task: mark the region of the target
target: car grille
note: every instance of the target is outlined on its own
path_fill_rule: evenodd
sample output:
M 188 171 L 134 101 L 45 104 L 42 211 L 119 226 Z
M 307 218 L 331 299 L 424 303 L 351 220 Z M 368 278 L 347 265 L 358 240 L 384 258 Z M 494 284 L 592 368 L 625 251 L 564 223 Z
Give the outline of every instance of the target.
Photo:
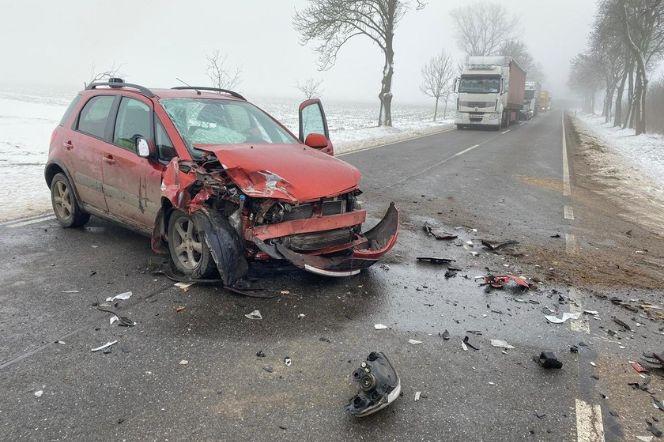
M 461 101 L 459 104 L 460 107 L 476 108 L 481 109 L 491 109 L 495 108 L 495 103 L 493 102 L 479 102 Z
M 353 234 L 352 229 L 346 228 L 314 233 L 292 235 L 283 239 L 284 245 L 295 251 L 299 251 L 303 252 L 319 250 L 325 248 L 350 243 L 353 239 Z

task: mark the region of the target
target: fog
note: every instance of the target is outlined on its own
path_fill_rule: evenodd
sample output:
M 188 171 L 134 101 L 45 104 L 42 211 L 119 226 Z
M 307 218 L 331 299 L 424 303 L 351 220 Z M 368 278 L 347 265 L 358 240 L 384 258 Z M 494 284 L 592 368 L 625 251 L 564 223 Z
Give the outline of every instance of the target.
M 306 0 L 181 1 L 73 0 L 53 2 L 0 0 L 0 39 L 3 43 L 0 84 L 4 89 L 14 86 L 81 87 L 89 77 L 93 66 L 100 70 L 114 63 L 122 65 L 121 72 L 126 80 L 150 86 L 170 87 L 177 84 L 175 77 L 180 77 L 192 84 L 208 84 L 205 56 L 216 48 L 227 54 L 229 64 L 242 68 L 242 81 L 237 89 L 248 96 L 296 97 L 295 83 L 309 77 L 323 79 L 323 98 L 362 101 L 376 100 L 383 60 L 380 53 L 367 38 L 357 37 L 341 50 L 336 65 L 326 72 L 317 71 L 317 55 L 311 46 L 302 46 L 292 26 L 292 16 L 295 9 L 306 6 Z M 593 0 L 500 0 L 504 5 L 521 19 L 520 35 L 546 75 L 544 86 L 559 98 L 569 94 L 566 86 L 570 58 L 584 49 L 596 7 Z M 455 44 L 450 10 L 467 2 L 461 1 L 429 0 L 425 10 L 411 10 L 400 24 L 396 34 L 394 93 L 396 102 L 425 102 L 426 98 L 419 89 L 421 65 L 443 48 L 457 57 L 462 58 Z

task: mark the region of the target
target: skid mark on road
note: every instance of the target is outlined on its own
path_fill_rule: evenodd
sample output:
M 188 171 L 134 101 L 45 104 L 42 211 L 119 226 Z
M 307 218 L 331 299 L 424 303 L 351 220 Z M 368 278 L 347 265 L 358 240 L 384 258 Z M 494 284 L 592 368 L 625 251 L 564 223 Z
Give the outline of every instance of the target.
M 597 404 L 595 405 L 591 405 L 580 399 L 576 399 L 576 411 L 577 441 L 580 442 L 604 442 L 604 432 L 602 418 L 601 406 Z

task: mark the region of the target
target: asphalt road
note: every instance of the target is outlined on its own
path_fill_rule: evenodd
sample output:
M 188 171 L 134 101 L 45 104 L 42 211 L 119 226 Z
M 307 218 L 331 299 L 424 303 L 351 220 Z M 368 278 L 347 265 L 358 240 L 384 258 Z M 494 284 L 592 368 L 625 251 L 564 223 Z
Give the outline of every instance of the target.
M 547 264 L 534 264 L 522 256 L 491 254 L 479 246 L 478 238 L 517 239 L 524 247 L 539 248 L 561 257 L 575 252 L 574 221 L 566 217 L 573 202 L 565 192 L 567 182 L 573 192 L 575 164 L 569 160 L 569 181 L 564 172 L 562 114 L 556 110 L 504 132 L 451 130 L 432 136 L 344 155 L 363 172 L 364 205 L 378 218 L 391 200 L 403 210 L 400 241 L 386 263 L 350 279 L 326 279 L 297 271 L 256 268 L 257 285 L 277 298 L 260 299 L 237 296 L 211 286 L 192 286 L 185 292 L 151 270 L 158 259 L 151 255 L 148 239 L 96 218 L 81 230 L 64 230 L 48 217 L 0 225 L 0 439 L 137 440 L 141 439 L 306 440 L 616 440 L 646 434 L 644 419 L 657 412 L 643 395 L 623 388 L 636 375 L 625 362 L 662 341 L 661 323 L 645 323 L 636 333 L 607 338 L 612 316 L 625 313 L 586 288 L 562 283 L 551 275 Z M 343 407 L 355 393 L 348 376 L 371 351 L 385 351 L 400 374 L 403 394 L 392 406 L 361 421 L 347 415 Z M 487 269 L 540 276 L 539 289 L 528 292 L 484 290 L 473 277 L 485 274 Z M 96 302 L 131 290 L 131 299 L 117 302 L 117 311 L 137 324 L 128 328 L 109 324 L 110 314 L 96 310 Z M 544 317 L 545 306 L 557 312 L 599 310 L 602 320 L 584 318 L 562 324 L 549 324 Z M 444 269 L 415 263 L 415 256 L 453 257 L 462 270 L 455 278 L 444 278 Z M 440 242 L 426 236 L 420 227 L 427 220 L 459 235 L 456 241 Z M 531 358 L 544 350 L 554 351 L 564 365 L 562 370 L 542 370 Z M 505 351 L 490 345 L 490 339 L 503 339 L 516 348 Z M 90 349 L 117 339 L 108 354 Z M 254 309 L 261 310 L 262 321 L 244 317 Z M 465 335 L 479 350 L 461 349 Z M 586 344 L 577 355 L 568 349 L 579 342 Z M 376 322 L 389 326 L 387 330 L 374 330 Z M 451 340 L 441 339 L 444 329 L 449 331 Z

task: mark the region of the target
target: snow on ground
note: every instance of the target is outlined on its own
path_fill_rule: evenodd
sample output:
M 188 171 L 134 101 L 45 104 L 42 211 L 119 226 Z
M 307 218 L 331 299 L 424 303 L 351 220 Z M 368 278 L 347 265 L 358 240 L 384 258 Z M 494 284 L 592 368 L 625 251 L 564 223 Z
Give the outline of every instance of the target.
M 590 130 L 594 136 L 601 140 L 623 158 L 630 165 L 640 170 L 650 178 L 655 184 L 664 189 L 664 135 L 656 134 L 643 134 L 635 137 L 633 129 L 623 129 L 611 127 L 612 123 L 604 123 L 604 117 L 587 114 L 576 115 L 585 125 L 586 129 Z
M 51 133 L 58 123 L 75 92 L 67 91 L 35 91 L 0 91 L 0 199 L 0 221 L 49 212 L 51 207 L 49 190 L 44 181 L 43 171 L 47 158 Z M 394 128 L 376 127 L 377 103 L 358 103 L 328 102 L 324 103 L 332 140 L 338 153 L 394 142 L 439 131 L 450 126 L 451 121 L 431 122 L 431 106 L 405 105 L 395 105 L 393 112 Z M 258 99 L 254 101 L 297 134 L 298 129 L 297 110 L 298 100 L 272 99 Z

